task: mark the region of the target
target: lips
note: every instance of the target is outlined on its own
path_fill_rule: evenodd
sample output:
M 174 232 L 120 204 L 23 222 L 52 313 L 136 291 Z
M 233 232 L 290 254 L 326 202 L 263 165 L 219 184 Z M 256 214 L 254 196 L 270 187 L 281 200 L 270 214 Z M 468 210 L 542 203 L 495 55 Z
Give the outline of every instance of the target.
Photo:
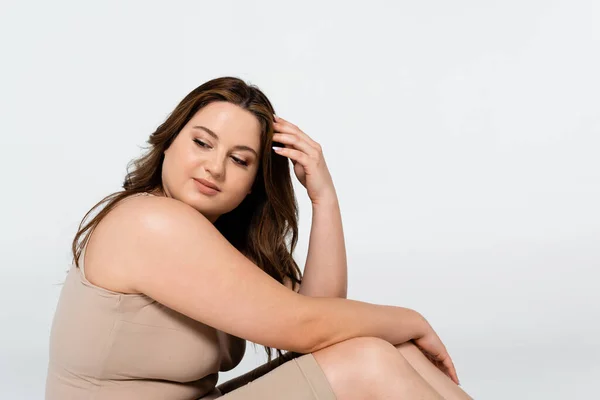
M 218 191 L 220 191 L 220 188 L 214 184 L 206 180 L 203 179 L 199 179 L 193 178 L 197 181 L 208 187 L 209 187 Z

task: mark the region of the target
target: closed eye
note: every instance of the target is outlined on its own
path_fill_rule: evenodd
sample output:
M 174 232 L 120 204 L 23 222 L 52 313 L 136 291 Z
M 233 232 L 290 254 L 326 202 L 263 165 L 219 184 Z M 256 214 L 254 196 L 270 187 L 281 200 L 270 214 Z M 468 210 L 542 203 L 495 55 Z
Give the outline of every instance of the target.
M 207 147 L 207 144 L 198 139 L 194 139 L 194 143 L 195 142 L 201 146 L 202 147 Z
M 237 163 L 243 166 L 248 166 L 248 163 L 242 160 L 238 159 L 234 157 L 231 158 Z
M 243 160 L 234 157 L 231 158 L 238 164 L 244 166 L 248 166 L 248 163 Z M 209 146 L 204 142 L 198 139 L 194 139 L 194 143 L 195 142 L 201 147 L 205 148 L 209 148 Z

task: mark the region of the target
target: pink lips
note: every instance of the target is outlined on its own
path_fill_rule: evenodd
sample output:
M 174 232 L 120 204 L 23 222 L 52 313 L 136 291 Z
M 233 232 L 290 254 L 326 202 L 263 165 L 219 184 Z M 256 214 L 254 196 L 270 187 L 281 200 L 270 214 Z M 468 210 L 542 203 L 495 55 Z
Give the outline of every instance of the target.
M 196 185 L 196 186 L 201 193 L 208 195 L 214 195 L 220 192 L 219 191 L 219 190 L 214 187 L 214 185 L 209 182 L 202 179 L 195 179 L 194 177 L 194 181 Z

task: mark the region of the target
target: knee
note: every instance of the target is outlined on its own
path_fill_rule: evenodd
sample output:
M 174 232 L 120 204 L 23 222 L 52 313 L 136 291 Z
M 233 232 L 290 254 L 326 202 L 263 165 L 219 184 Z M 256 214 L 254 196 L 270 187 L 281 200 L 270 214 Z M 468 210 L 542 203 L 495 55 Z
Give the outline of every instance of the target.
M 336 373 L 342 375 L 346 379 L 357 381 L 367 381 L 372 382 L 377 380 L 386 379 L 391 370 L 397 370 L 399 365 L 409 364 L 392 344 L 382 339 L 374 337 L 362 337 L 351 339 L 341 342 L 316 352 L 325 354 L 314 354 L 318 359 L 335 366 Z
M 388 342 L 382 339 L 375 337 L 358 337 L 341 342 L 347 346 L 349 351 L 363 362 L 372 362 L 383 361 L 395 350 L 397 354 L 396 348 Z
M 396 367 L 399 365 L 408 365 L 407 360 L 399 352 L 395 346 L 382 339 L 374 337 L 353 338 L 351 345 L 353 354 L 356 359 L 355 365 L 359 368 L 362 374 L 382 378 L 389 372 L 392 365 Z

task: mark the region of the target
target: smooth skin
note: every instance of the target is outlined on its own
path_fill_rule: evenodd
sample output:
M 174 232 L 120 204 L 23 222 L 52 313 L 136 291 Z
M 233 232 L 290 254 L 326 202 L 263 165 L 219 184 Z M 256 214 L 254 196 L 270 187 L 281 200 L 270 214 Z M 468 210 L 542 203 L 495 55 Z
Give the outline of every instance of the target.
M 188 122 L 166 152 L 163 167 L 163 186 L 156 197 L 136 197 L 125 200 L 107 214 L 94 230 L 86 251 L 86 275 L 93 284 L 123 293 L 142 293 L 183 314 L 235 336 L 263 345 L 304 354 L 312 353 L 323 369 L 339 400 L 351 399 L 359 392 L 363 398 L 470 398 L 450 396 L 448 381 L 458 390 L 456 373 L 445 348 L 425 318 L 409 308 L 373 304 L 337 297 L 314 297 L 292 291 L 274 280 L 231 245 L 213 225 L 220 215 L 234 209 L 251 190 L 257 172 L 260 135 L 258 122 L 252 114 L 232 104 L 220 102 L 205 106 Z M 218 185 L 221 191 L 213 197 L 200 192 L 192 178 L 206 179 Z M 304 184 L 310 187 L 309 193 L 320 193 L 318 188 L 329 190 L 326 180 L 312 179 L 308 173 Z M 444 367 L 448 377 L 424 356 L 421 350 L 431 352 Z M 420 349 L 413 344 L 397 347 L 413 339 Z M 217 139 L 199 125 L 219 135 Z M 380 379 L 380 385 L 372 385 L 373 379 Z

